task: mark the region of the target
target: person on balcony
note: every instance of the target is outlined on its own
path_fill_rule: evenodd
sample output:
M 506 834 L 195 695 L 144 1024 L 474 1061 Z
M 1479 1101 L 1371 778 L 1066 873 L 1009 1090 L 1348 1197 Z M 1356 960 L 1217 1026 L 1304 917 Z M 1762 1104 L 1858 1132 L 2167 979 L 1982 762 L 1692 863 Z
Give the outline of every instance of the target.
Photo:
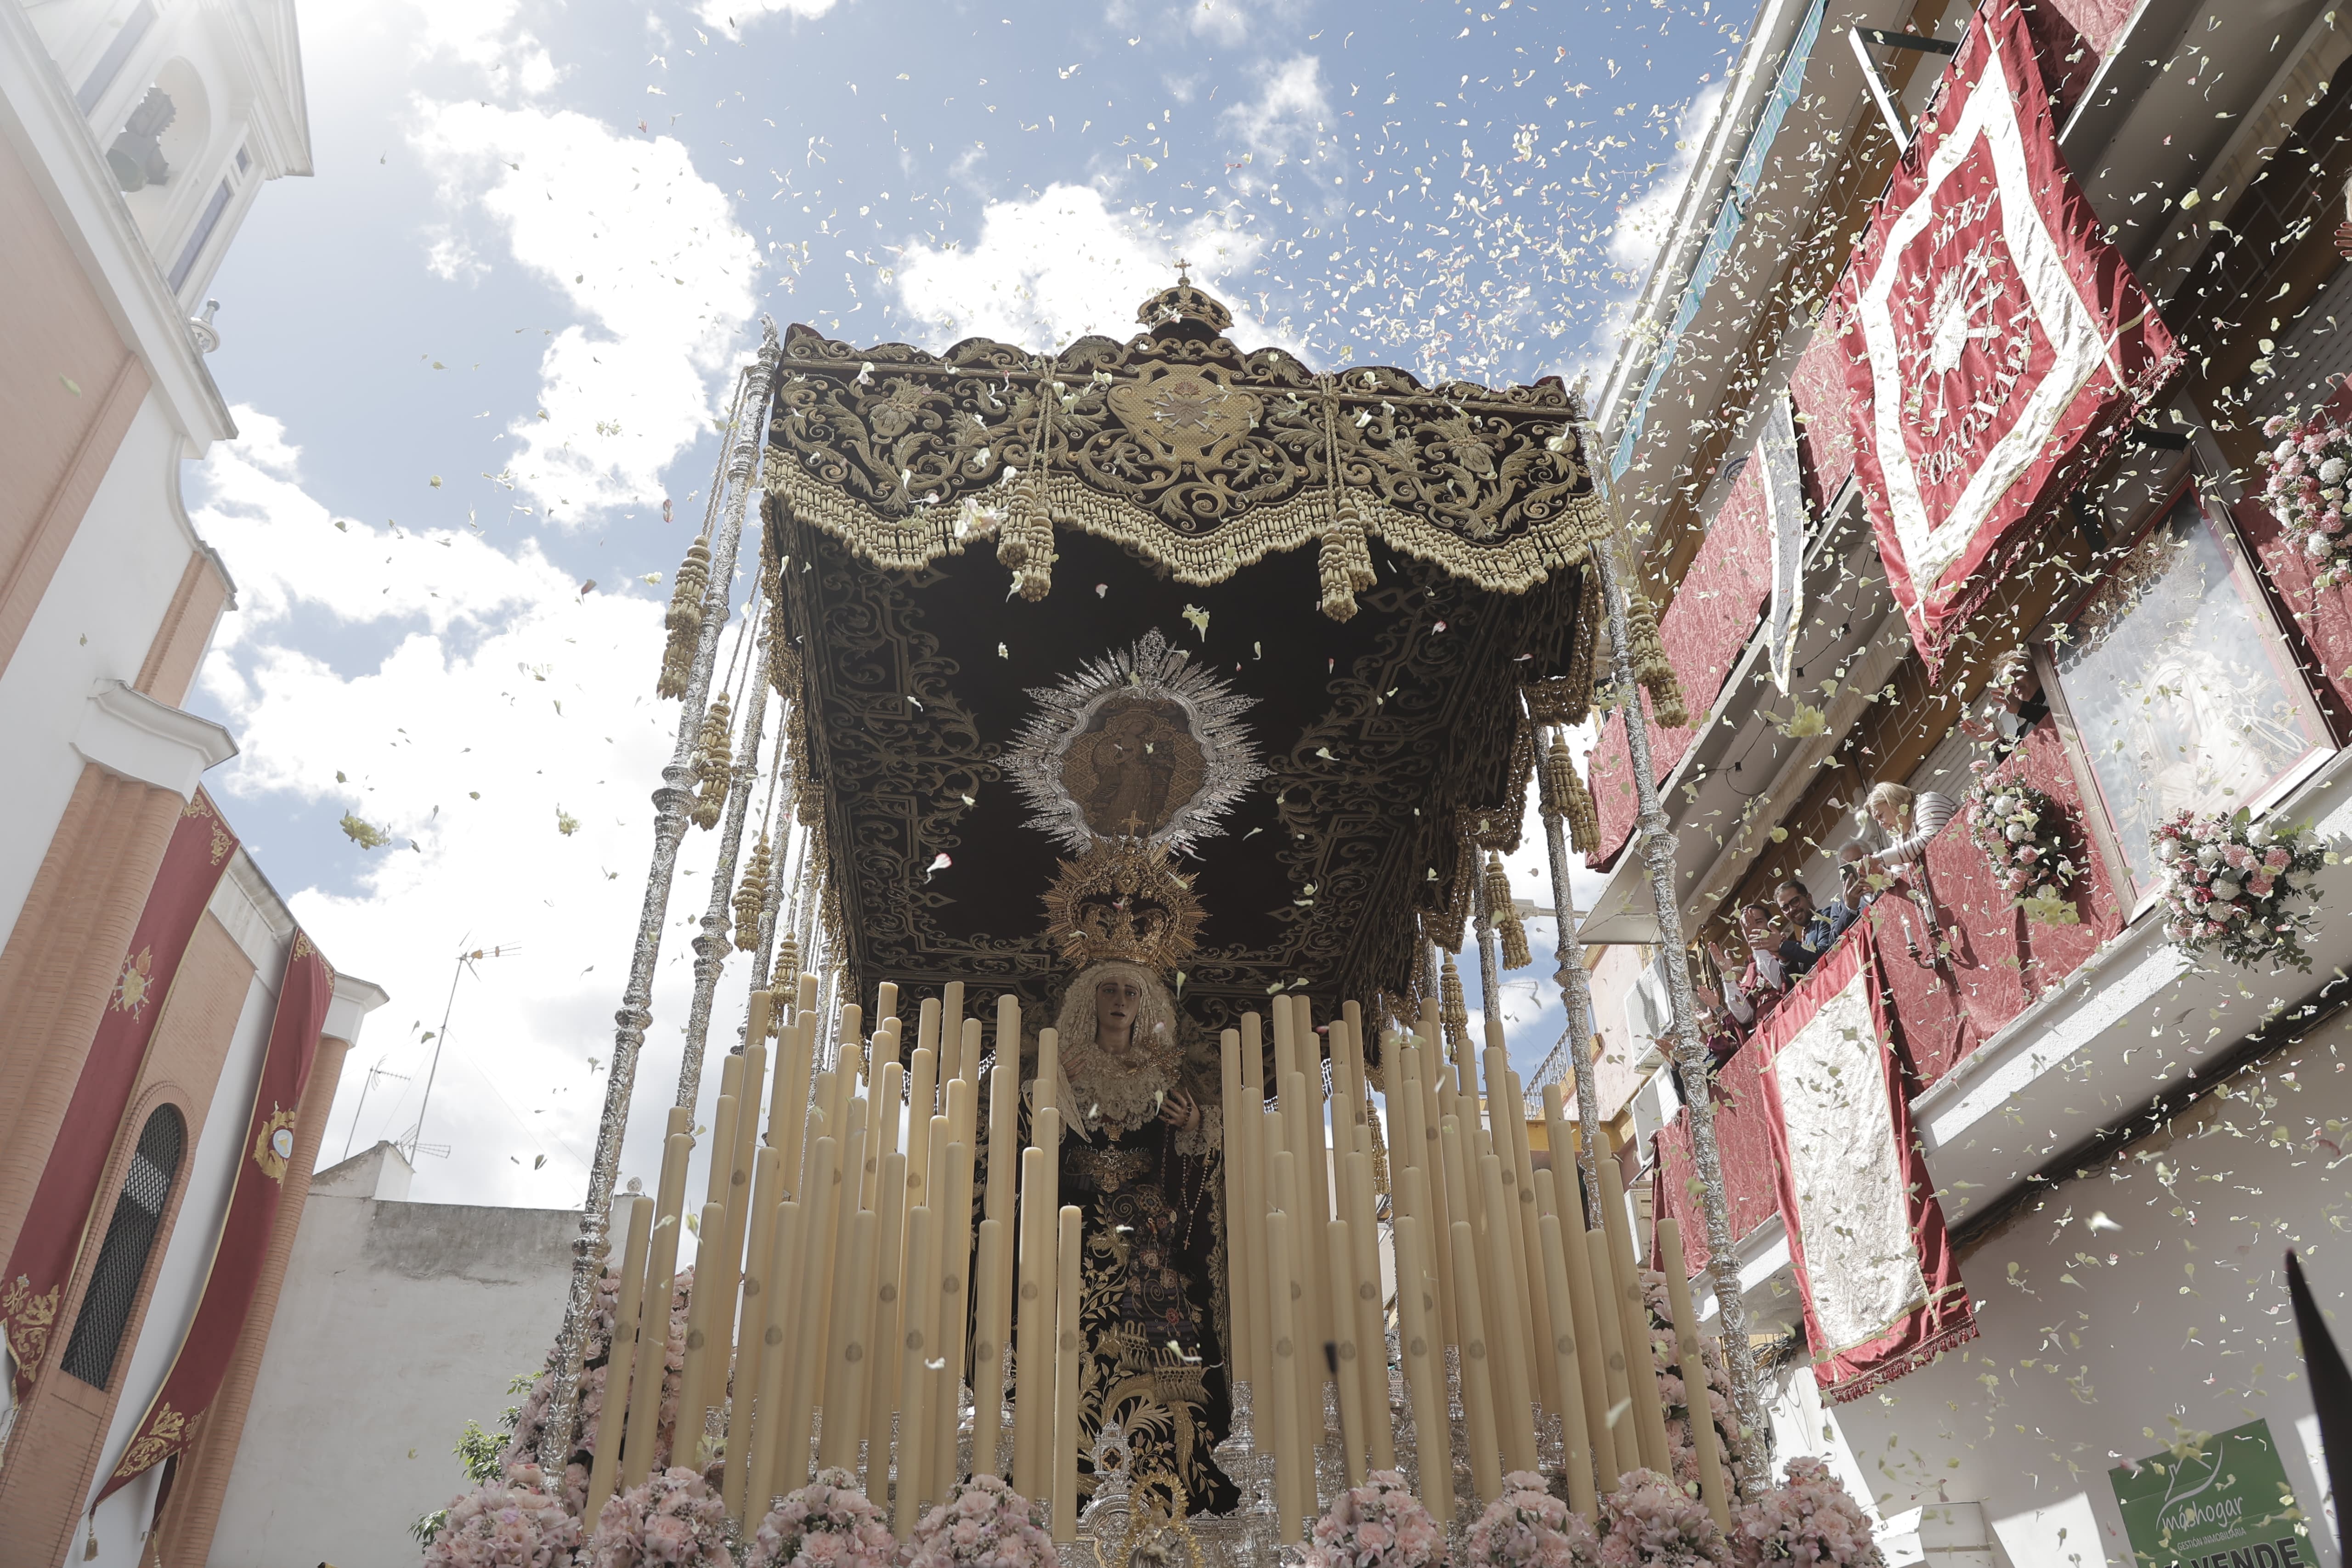
M 1723 1008 L 1743 1029 L 1750 1027 L 1775 1005 L 1789 987 L 1789 975 L 1780 952 L 1780 938 L 1772 914 L 1764 905 L 1753 903 L 1741 907 L 1738 916 L 1741 935 L 1750 956 L 1733 980 L 1734 964 L 1720 947 L 1711 942 L 1707 950 L 1719 973 L 1726 976 L 1722 988 Z
M 1889 781 L 1874 784 L 1864 801 L 1867 812 L 1892 842 L 1864 858 L 1863 864 L 1871 869 L 1901 877 L 1908 885 L 1930 927 L 1942 927 L 1925 858 L 1927 845 L 1956 814 L 1957 805 L 1951 798 L 1933 790 L 1915 792 L 1904 784 Z
M 1780 942 L 1777 952 L 1790 980 L 1805 975 L 1854 920 L 1856 914 L 1840 899 L 1825 908 L 1817 907 L 1805 885 L 1792 879 L 1780 884 L 1774 895 L 1783 928 L 1790 933 Z

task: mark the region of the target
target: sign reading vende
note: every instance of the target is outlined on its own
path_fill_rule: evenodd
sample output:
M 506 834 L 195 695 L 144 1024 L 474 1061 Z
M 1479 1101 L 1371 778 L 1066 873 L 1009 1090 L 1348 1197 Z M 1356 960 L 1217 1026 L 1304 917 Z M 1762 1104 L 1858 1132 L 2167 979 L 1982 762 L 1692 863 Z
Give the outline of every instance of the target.
M 2138 1568 L 2316 1568 L 2304 1518 L 2284 1473 L 2266 1421 L 2260 1419 L 2213 1436 L 2185 1457 L 2168 1450 L 2131 1467 L 2114 1468 L 2109 1475 Z
M 1943 87 L 1903 158 L 1842 285 L 1857 466 L 1890 584 L 1931 668 L 1992 576 L 2014 530 L 2077 481 L 2179 364 L 2179 348 L 2117 249 L 2108 242 L 2062 156 L 2042 74 L 2017 0 L 1995 0 L 1978 13 Z

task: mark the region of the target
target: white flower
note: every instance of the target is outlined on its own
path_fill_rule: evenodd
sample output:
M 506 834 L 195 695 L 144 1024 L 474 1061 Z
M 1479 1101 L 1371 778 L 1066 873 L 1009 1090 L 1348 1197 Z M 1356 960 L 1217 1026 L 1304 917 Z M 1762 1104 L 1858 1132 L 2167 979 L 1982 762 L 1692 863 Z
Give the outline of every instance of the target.
M 2211 844 L 2200 846 L 2195 855 L 2199 865 L 2209 868 L 2219 863 L 2221 858 L 2221 853 L 2219 847 Z
M 2250 826 L 2247 836 L 2250 844 L 2259 847 L 2268 844 L 2273 837 L 2273 832 L 2268 822 L 2257 821 Z
M 2228 877 L 2217 877 L 2210 883 L 2210 891 L 2217 901 L 2229 901 L 2238 897 L 2241 891 L 2241 886 L 2235 879 Z
M 2155 847 L 2156 857 L 2161 861 L 2169 863 L 2177 859 L 2182 852 L 2180 844 L 2178 839 L 2167 837 L 2158 840 Z
M 2319 468 L 2318 477 L 2322 483 L 2327 485 L 2336 484 L 2344 479 L 2347 471 L 2347 465 L 2343 458 L 2332 457 L 2323 461 Z
M 2307 554 L 2316 559 L 2326 557 L 2333 547 L 2329 537 L 2323 532 L 2315 531 L 2305 536 L 2305 549 Z
M 2282 442 L 2275 447 L 2272 455 L 2274 461 L 2283 464 L 2294 457 L 2296 451 L 2296 443 L 2290 439 Z
M 2012 844 L 2023 844 L 2032 838 L 2032 830 L 2030 826 L 2021 823 L 2010 826 L 2005 832 L 2006 839 Z

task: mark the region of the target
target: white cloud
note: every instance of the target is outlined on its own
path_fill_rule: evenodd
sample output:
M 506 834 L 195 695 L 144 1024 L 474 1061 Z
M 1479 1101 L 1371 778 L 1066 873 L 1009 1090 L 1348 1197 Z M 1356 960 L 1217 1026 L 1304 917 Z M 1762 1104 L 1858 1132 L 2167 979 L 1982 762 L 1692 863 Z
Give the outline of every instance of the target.
M 1276 193 L 1286 183 L 1290 187 L 1290 205 L 1345 206 L 1345 196 L 1335 190 L 1331 177 L 1339 163 L 1325 136 L 1332 114 L 1321 79 L 1319 57 L 1301 54 L 1285 60 L 1265 62 L 1260 68 L 1262 89 L 1255 99 L 1234 104 L 1220 117 L 1221 127 L 1242 145 L 1245 166 L 1228 171 L 1228 185 L 1241 193 Z M 1315 188 L 1311 196 L 1297 192 L 1301 180 Z
M 444 202 L 459 210 L 478 208 L 499 223 L 515 260 L 552 285 L 588 322 L 559 331 L 543 354 L 541 402 L 547 416 L 525 416 L 509 427 L 520 443 L 509 461 L 516 481 L 563 521 L 577 524 L 593 509 L 659 499 L 663 469 L 708 426 L 714 378 L 727 367 L 756 306 L 757 245 L 735 223 L 726 193 L 697 173 L 686 148 L 672 138 L 628 139 L 586 115 L 466 102 L 423 104 L 415 142 L 442 180 Z M 427 264 L 451 276 L 471 258 L 459 240 L 436 238 Z
M 310 822 L 347 810 L 389 832 L 393 843 L 368 854 L 355 889 L 290 891 L 294 911 L 339 967 L 383 984 L 394 1000 L 372 1019 L 347 1072 L 324 1148 L 333 1159 L 351 1132 L 366 1068 L 379 1062 L 411 1080 L 379 1084 L 356 1131 L 360 1146 L 414 1122 L 426 1060 L 461 946 L 519 945 L 463 984 L 424 1138 L 452 1146 L 449 1159 L 422 1163 L 419 1198 L 569 1207 L 579 1203 L 606 1079 L 588 1060 L 611 1061 L 614 1013 L 628 972 L 650 839 L 649 787 L 670 753 L 678 710 L 651 692 L 662 640 L 658 591 L 583 593 L 529 540 L 508 551 L 466 530 L 415 532 L 336 519 L 301 487 L 298 451 L 270 415 L 238 407 L 239 440 L 215 445 L 198 475 L 196 524 L 231 563 L 240 592 L 204 678 L 238 731 L 243 755 L 215 779 L 233 819 L 257 825 L 302 805 Z M 689 980 L 688 929 L 709 896 L 705 879 L 688 874 L 677 885 L 636 1100 L 641 1114 L 624 1169 L 651 1178 Z M 716 837 L 691 834 L 682 864 L 708 871 Z M 257 859 L 285 876 L 267 834 L 247 826 Z M 578 826 L 560 833 L 559 809 Z
M 1637 282 L 1645 276 L 1664 242 L 1724 95 L 1725 84 L 1716 83 L 1701 90 L 1678 116 L 1675 152 L 1666 169 L 1648 190 L 1622 208 L 1609 237 L 1610 258 L 1621 271 L 1633 276 Z
M 1040 348 L 1056 346 L 1093 332 L 1124 340 L 1139 330 L 1133 312 L 1145 298 L 1173 281 L 1173 262 L 1180 257 L 1192 260 L 1195 280 L 1213 289 L 1218 279 L 1243 274 L 1255 262 L 1262 242 L 1253 236 L 1227 228 L 1215 215 L 1202 216 L 1171 236 L 1138 217 L 1112 213 L 1101 192 L 1090 186 L 1057 183 L 1030 200 L 991 201 L 983 210 L 979 242 L 965 249 L 917 245 L 908 251 L 896 280 L 902 310 L 932 330 L 932 340 L 941 345 L 976 334 Z M 1234 338 L 1254 345 L 1269 340 L 1265 328 L 1237 316 Z
M 815 19 L 831 11 L 838 0 L 700 0 L 696 14 L 705 24 L 737 31 L 745 24 L 771 15 L 784 14 L 798 19 Z
M 1235 0 L 1193 0 L 1189 8 L 1189 23 L 1192 32 L 1228 47 L 1242 44 L 1249 35 L 1250 13 Z

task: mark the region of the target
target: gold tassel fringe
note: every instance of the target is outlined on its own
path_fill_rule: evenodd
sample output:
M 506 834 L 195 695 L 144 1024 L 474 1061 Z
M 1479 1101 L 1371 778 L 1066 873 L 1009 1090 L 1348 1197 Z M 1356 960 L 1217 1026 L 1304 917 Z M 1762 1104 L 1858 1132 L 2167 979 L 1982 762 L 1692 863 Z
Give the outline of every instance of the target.
M 1490 852 L 1485 868 L 1486 897 L 1493 922 L 1499 939 L 1503 969 L 1512 970 L 1527 966 L 1533 962 L 1523 921 L 1513 900 L 1507 871 L 1499 855 Z
M 1321 610 L 1328 618 L 1344 623 L 1359 611 L 1355 595 L 1374 585 L 1378 579 L 1371 562 L 1360 510 L 1351 500 L 1342 503 L 1337 519 L 1321 535 L 1318 559 Z
M 1637 682 L 1650 691 L 1654 716 L 1659 724 L 1669 729 L 1688 729 L 1692 721 L 1677 677 L 1661 642 L 1657 616 L 1637 586 L 1629 583 L 1626 588 L 1631 659 Z
M 693 765 L 698 785 L 690 816 L 696 826 L 708 831 L 716 826 L 728 795 L 731 772 L 731 711 L 729 695 L 722 691 L 714 699 L 705 715 L 699 739 L 699 752 Z
M 665 619 L 667 637 L 662 667 L 656 684 L 657 697 L 681 700 L 686 693 L 698 645 L 709 581 L 710 552 L 707 538 L 698 536 L 688 548 L 675 577 L 673 594 Z
M 759 945 L 759 928 L 769 889 L 772 855 L 768 836 L 764 830 L 751 855 L 734 900 L 734 945 L 740 952 L 755 952 Z
M 1563 732 L 1554 732 L 1545 761 L 1542 774 L 1545 794 L 1544 809 L 1566 819 L 1572 848 L 1579 854 L 1591 854 L 1598 846 L 1600 834 L 1595 802 L 1575 765 Z
M 1000 530 L 996 552 L 999 563 L 1013 573 L 1022 598 L 1032 603 L 1044 599 L 1051 590 L 1051 567 L 1055 558 L 1054 530 L 1046 510 L 1041 485 L 1034 478 L 1016 484 L 1009 503 L 1008 513 Z
M 1441 998 L 1440 1017 L 1449 1055 L 1458 1060 L 1468 1038 L 1468 1022 L 1465 992 L 1455 960 L 1450 955 L 1444 960 L 1441 975 Z

